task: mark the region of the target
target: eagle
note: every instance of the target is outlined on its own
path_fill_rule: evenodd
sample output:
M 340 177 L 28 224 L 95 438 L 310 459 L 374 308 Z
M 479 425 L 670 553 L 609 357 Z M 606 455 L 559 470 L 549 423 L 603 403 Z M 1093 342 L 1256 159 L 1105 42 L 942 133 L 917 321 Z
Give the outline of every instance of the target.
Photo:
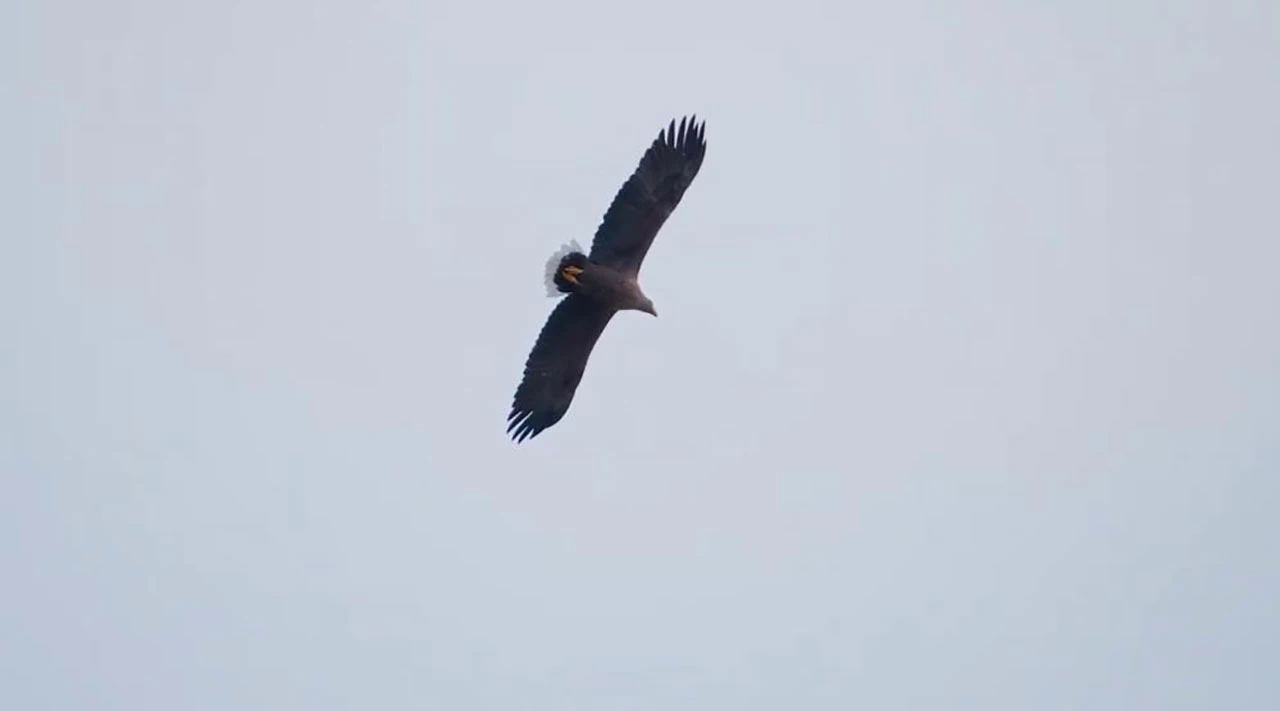
M 705 123 L 699 124 L 695 115 L 682 118 L 678 126 L 674 119 L 661 131 L 643 155 L 636 169 L 619 189 L 597 229 L 588 255 L 574 241 L 554 253 L 546 265 L 546 280 L 549 296 L 562 297 L 544 324 L 525 363 L 522 379 L 516 390 L 508 418 L 507 434 L 517 443 L 533 438 L 562 419 L 570 406 L 592 350 L 612 317 L 619 311 L 638 311 L 658 316 L 653 304 L 638 285 L 638 273 L 652 242 L 696 176 L 706 154 Z

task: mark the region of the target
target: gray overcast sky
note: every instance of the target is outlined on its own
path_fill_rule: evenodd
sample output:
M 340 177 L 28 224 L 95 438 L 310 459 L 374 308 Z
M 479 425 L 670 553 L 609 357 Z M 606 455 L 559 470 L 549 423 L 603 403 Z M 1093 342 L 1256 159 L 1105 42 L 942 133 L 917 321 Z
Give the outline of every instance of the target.
M 0 604 L 0 707 L 7 709 L 1280 709 L 1280 436 L 1280 220 L 1278 216 L 1280 3 L 1249 2 L 632 3 L 16 2 L 0 8 L 4 208 L 0 213 Z M 707 118 L 707 162 L 646 261 L 643 282 L 662 317 L 623 313 L 603 336 L 569 416 L 530 444 L 514 447 L 502 430 L 524 359 L 553 302 L 542 291 L 543 260 L 568 238 L 587 244 L 610 199 L 664 123 L 690 111 Z

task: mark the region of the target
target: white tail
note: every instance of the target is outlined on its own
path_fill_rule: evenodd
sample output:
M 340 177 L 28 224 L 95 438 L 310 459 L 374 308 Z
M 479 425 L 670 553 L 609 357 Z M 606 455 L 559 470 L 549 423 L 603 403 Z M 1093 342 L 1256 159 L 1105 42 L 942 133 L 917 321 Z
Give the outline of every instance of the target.
M 561 261 L 569 254 L 575 252 L 583 253 L 583 251 L 576 241 L 572 240 L 570 242 L 559 249 L 549 258 L 546 264 L 545 275 L 545 283 L 548 297 L 558 297 L 564 295 L 564 292 L 559 291 L 554 282 L 555 275 Z

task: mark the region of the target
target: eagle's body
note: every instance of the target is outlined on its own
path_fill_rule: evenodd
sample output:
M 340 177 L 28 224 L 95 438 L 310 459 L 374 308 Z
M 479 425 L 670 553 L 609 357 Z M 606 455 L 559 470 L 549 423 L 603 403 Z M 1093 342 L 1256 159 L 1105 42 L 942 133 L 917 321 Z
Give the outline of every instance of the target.
M 650 313 L 656 317 L 651 300 L 643 293 L 635 277 L 607 266 L 588 261 L 577 273 L 571 265 L 568 272 L 561 272 L 562 279 L 569 284 L 566 293 L 577 293 L 603 305 L 610 305 L 616 310 L 634 310 Z
M 574 246 L 555 254 L 547 265 L 548 285 L 554 295 L 567 294 L 550 315 L 529 356 L 508 417 L 508 431 L 518 443 L 557 423 L 568 410 L 592 349 L 611 318 L 619 311 L 634 310 L 657 316 L 652 302 L 642 291 L 636 278 L 652 241 L 696 175 L 705 154 L 704 126 L 682 119 L 678 129 L 674 121 L 655 139 L 636 169 L 616 195 L 596 233 L 589 256 Z

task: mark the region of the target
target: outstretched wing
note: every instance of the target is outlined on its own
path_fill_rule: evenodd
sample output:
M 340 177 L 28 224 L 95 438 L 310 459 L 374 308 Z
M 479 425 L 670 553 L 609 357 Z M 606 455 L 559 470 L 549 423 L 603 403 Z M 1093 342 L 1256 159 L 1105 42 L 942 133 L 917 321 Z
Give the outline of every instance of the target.
M 543 430 L 557 423 L 568 410 L 593 347 L 616 310 L 579 294 L 570 294 L 555 307 L 539 335 L 526 363 L 523 378 L 515 393 L 506 431 L 518 442 L 534 437 Z
M 678 203 L 698 172 L 707 149 L 704 137 L 705 123 L 698 125 L 695 118 L 682 119 L 678 128 L 673 120 L 668 128 L 660 133 L 642 158 L 637 168 L 616 194 L 594 237 L 590 259 L 635 277 L 655 236 Z

